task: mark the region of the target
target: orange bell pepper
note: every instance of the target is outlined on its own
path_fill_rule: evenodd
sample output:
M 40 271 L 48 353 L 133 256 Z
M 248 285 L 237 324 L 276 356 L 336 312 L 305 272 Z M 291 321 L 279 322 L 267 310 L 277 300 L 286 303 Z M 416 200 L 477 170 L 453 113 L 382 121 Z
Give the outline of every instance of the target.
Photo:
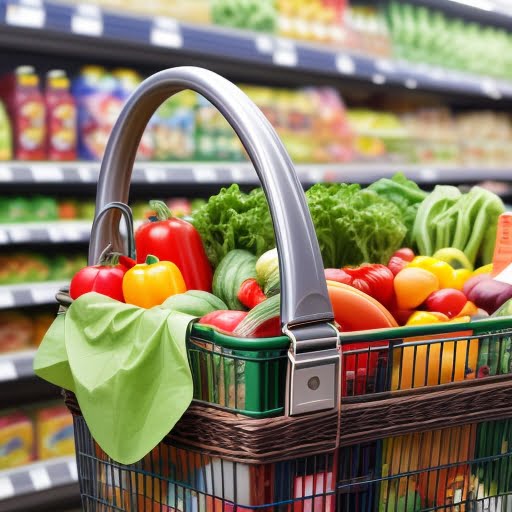
M 167 261 L 160 261 L 154 256 L 148 255 L 145 263 L 136 265 L 125 273 L 123 281 L 123 292 L 126 303 L 145 308 L 149 308 L 160 305 L 169 297 L 176 294 L 184 293 L 186 289 L 185 281 L 179 269 L 174 263 Z

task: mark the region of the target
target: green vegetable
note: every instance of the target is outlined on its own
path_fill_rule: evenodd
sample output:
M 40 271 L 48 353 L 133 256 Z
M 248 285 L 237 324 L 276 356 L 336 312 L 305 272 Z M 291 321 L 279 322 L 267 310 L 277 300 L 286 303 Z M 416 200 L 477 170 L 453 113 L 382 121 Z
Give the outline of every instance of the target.
M 244 337 L 249 337 L 262 325 L 269 320 L 280 316 L 280 294 L 277 294 L 255 306 L 235 329 L 233 333 L 235 336 Z
M 500 198 L 491 192 L 480 187 L 473 187 L 469 193 L 462 195 L 457 188 L 449 186 L 437 186 L 429 197 L 422 202 L 419 208 L 413 230 L 413 239 L 421 255 L 432 255 L 435 251 L 449 246 L 463 251 L 472 266 L 479 257 L 481 265 L 492 261 L 498 220 L 500 214 L 506 210 Z
M 256 279 L 262 288 L 265 295 L 270 296 L 274 295 L 280 291 L 280 283 L 279 262 L 277 250 L 275 248 L 261 255 L 256 264 Z
M 193 215 L 193 223 L 200 234 L 209 259 L 215 269 L 221 260 L 231 251 L 235 249 L 241 249 L 246 250 L 257 256 L 262 254 L 275 246 L 274 232 L 266 199 L 261 189 L 254 190 L 248 194 L 242 193 L 237 185 L 233 185 L 228 188 L 223 188 L 218 195 L 214 196 Z
M 412 232 L 418 209 L 421 202 L 427 197 L 428 193 L 420 189 L 416 183 L 406 178 L 402 173 L 397 173 L 391 179 L 383 178 L 370 185 L 368 189 L 373 191 L 392 202 L 399 208 L 402 214 L 402 219 L 408 230 L 407 235 L 404 241 L 404 245 L 408 247 L 412 246 Z
M 232 250 L 222 259 L 215 272 L 213 278 L 213 293 L 227 304 L 228 308 L 232 310 L 243 310 L 247 309 L 240 302 L 237 297 L 241 284 L 247 279 L 252 278 L 256 278 L 256 263 L 257 259 L 254 255 L 247 251 L 241 250 Z
M 171 296 L 163 303 L 161 307 L 175 311 L 199 317 L 205 316 L 207 314 L 214 311 L 227 309 L 226 304 L 220 299 L 214 295 L 208 292 L 200 290 L 190 290 L 184 293 Z
M 434 190 L 419 206 L 415 222 L 413 228 L 413 240 L 422 255 L 432 255 L 435 251 L 435 231 L 436 225 L 434 221 L 437 217 L 442 214 L 455 203 L 461 194 L 457 187 L 449 186 L 437 185 Z M 448 244 L 444 244 L 441 248 L 450 246 Z M 438 232 L 438 237 L 442 238 Z
M 401 247 L 407 232 L 400 210 L 396 205 L 371 190 L 363 189 L 358 185 L 338 184 L 316 184 L 306 194 L 322 255 L 325 268 L 339 268 L 343 266 L 358 265 L 367 262 L 387 264 L 391 255 Z

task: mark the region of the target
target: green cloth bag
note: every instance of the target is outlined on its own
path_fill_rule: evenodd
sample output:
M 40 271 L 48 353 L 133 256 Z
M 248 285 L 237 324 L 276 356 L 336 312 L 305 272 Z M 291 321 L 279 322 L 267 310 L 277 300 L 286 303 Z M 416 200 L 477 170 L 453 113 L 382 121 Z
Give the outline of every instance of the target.
M 114 460 L 123 464 L 131 464 L 143 458 L 169 433 L 191 403 L 193 395 L 193 382 L 186 351 L 186 337 L 190 322 L 196 317 L 159 307 L 144 309 L 117 301 L 92 291 L 75 300 L 66 313 L 58 316 L 47 333 L 35 357 L 34 368 L 35 374 L 52 383 L 75 393 L 83 415 L 92 435 L 101 448 Z

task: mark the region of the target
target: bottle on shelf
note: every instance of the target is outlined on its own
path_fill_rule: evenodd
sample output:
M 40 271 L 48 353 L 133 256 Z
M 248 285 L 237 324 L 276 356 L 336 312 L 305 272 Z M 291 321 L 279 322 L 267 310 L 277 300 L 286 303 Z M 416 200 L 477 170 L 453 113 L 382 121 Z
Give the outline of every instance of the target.
M 76 160 L 77 154 L 77 117 L 75 100 L 70 92 L 70 82 L 65 72 L 61 70 L 54 70 L 47 73 L 45 101 L 46 100 L 47 129 L 47 147 L 48 159 L 54 161 L 65 161 Z
M 32 66 L 20 66 L 13 72 L 3 77 L 0 81 L 0 96 L 6 105 L 13 127 L 14 157 L 19 160 L 44 160 L 46 156 L 46 136 L 45 102 L 39 86 L 39 78 Z

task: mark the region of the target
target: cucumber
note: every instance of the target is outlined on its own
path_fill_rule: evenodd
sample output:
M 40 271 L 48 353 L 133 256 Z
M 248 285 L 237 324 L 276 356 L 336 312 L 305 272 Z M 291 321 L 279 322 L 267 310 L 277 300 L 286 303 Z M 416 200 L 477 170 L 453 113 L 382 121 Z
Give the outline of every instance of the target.
M 163 308 L 188 314 L 199 317 L 201 317 L 211 312 L 219 310 L 224 310 L 228 309 L 226 304 L 220 299 L 214 295 L 205 291 L 197 290 L 190 290 L 184 293 L 175 295 L 168 298 L 162 305 Z
M 247 251 L 239 249 L 235 249 L 227 253 L 220 263 L 215 271 L 213 279 L 213 293 L 219 298 L 225 302 L 230 310 L 247 310 L 240 302 L 237 297 L 241 284 L 247 279 L 252 278 L 256 278 L 256 267 L 257 257 Z
M 236 328 L 233 334 L 236 336 L 245 337 L 250 337 L 257 329 L 259 327 L 267 321 L 280 315 L 280 294 L 277 294 L 262 302 L 253 308 Z

